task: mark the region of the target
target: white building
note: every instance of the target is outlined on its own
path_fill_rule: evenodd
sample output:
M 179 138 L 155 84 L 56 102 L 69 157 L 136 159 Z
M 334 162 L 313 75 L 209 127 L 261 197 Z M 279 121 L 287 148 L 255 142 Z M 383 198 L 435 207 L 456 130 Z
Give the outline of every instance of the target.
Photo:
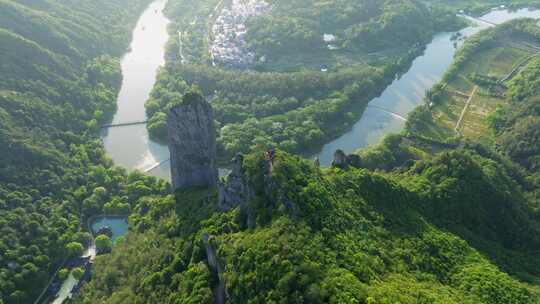
M 248 51 L 246 37 L 247 32 L 246 23 L 249 18 L 259 16 L 267 10 L 268 4 L 262 0 L 233 0 L 231 6 L 222 10 L 215 23 L 212 28 L 214 40 L 210 46 L 210 50 L 213 60 L 214 65 L 218 64 L 238 68 L 246 68 L 255 62 L 255 54 Z

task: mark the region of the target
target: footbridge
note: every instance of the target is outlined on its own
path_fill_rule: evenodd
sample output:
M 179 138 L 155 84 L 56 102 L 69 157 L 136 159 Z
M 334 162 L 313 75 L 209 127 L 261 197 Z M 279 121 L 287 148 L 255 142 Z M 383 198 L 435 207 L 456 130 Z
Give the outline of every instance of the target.
M 159 167 L 164 164 L 170 161 L 170 158 L 168 158 L 164 160 L 157 163 L 146 169 L 143 170 L 145 171 L 143 172 L 148 173 Z
M 147 124 L 148 121 L 146 120 L 142 121 L 136 121 L 121 123 L 117 123 L 105 124 L 100 126 L 101 129 L 105 129 L 117 127 L 131 126 L 136 125 L 142 125 Z
M 392 115 L 393 116 L 394 116 L 401 120 L 406 121 L 407 121 L 407 118 L 398 113 L 392 111 L 380 106 L 376 105 L 368 104 L 367 108 L 372 108 L 377 109 Z

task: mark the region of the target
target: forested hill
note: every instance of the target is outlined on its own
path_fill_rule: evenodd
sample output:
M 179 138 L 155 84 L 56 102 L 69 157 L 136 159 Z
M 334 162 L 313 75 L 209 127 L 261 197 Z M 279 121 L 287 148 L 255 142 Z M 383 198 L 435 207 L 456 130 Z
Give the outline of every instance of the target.
M 392 0 L 378 1 L 368 0 L 350 1 L 296 0 L 288 1 L 276 0 L 268 1 L 268 9 L 238 26 L 245 27 L 245 33 L 238 32 L 239 41 L 245 41 L 246 47 L 236 56 L 223 55 L 237 47 L 224 47 L 222 42 L 212 41 L 214 36 L 223 36 L 227 30 L 214 30 L 217 16 L 222 8 L 233 3 L 254 3 L 262 1 L 234 1 L 200 0 L 194 6 L 190 0 L 175 0 L 168 3 L 167 14 L 171 20 L 171 37 L 167 52 L 167 66 L 161 72 L 146 108 L 149 119 L 148 128 L 150 135 L 162 141 L 166 140 L 165 118 L 168 107 L 176 102 L 191 84 L 197 84 L 211 101 L 218 124 L 218 154 L 227 161 L 238 152 L 246 152 L 259 143 L 271 143 L 291 153 L 305 153 L 320 149 L 324 143 L 346 132 L 359 117 L 368 101 L 379 95 L 394 79 L 396 74 L 403 73 L 437 32 L 456 30 L 466 25 L 450 11 L 434 5 L 430 7 L 416 0 L 396 1 Z M 248 51 L 256 58 L 247 70 L 231 68 L 231 63 L 221 63 L 210 58 L 233 57 L 233 61 L 242 61 Z M 226 28 L 236 28 L 231 23 Z M 332 41 L 325 41 L 328 35 Z
M 507 175 L 498 171 L 501 167 L 471 151 L 464 150 L 438 156 L 403 173 L 383 174 L 356 168 L 321 170 L 309 161 L 278 151 L 268 174 L 268 161 L 261 150 L 245 158 L 243 165 L 257 195 L 246 207 L 220 213 L 216 208 L 216 195 L 203 191 L 186 191 L 177 193 L 176 198 L 157 199 L 141 202 L 129 220 L 133 228 L 124 243 L 116 246 L 111 256 L 98 257 L 95 276 L 77 303 L 213 303 L 214 291 L 220 278 L 224 282 L 230 303 L 361 303 L 380 304 L 401 303 L 480 304 L 538 304 L 540 294 L 501 270 L 502 265 L 487 258 L 483 244 L 495 248 L 507 242 L 515 251 L 508 263 L 522 266 L 532 276 L 538 276 L 537 259 L 533 260 L 525 253 L 540 249 L 539 225 L 524 214 L 526 210 Z M 208 263 L 204 234 L 210 234 L 209 244 L 215 249 L 222 271 L 219 277 Z M 454 223 L 458 218 L 471 224 L 455 227 L 466 234 L 477 237 L 473 246 L 457 234 L 449 231 L 444 225 Z M 493 229 L 492 222 L 501 220 L 501 231 Z M 485 231 L 487 236 L 476 234 L 478 230 Z M 487 203 L 497 205 L 491 209 Z
M 534 20 L 521 20 L 488 30 L 465 42 L 444 82 L 429 92 L 426 105 L 413 112 L 403 133 L 387 137 L 380 145 L 354 155 L 344 156 L 331 168 L 320 168 L 317 163 L 285 152 L 316 145 L 347 127 L 357 114 L 349 112 L 351 106 L 362 107 L 418 55 L 426 38 L 446 25 L 451 28 L 461 24 L 446 10 L 436 11 L 418 1 L 370 0 L 357 1 L 375 8 L 381 19 L 364 20 L 356 27 L 352 16 L 334 11 L 324 25 L 349 28 L 342 44 L 356 44 L 355 50 L 366 52 L 358 39 L 373 39 L 376 48 L 386 49 L 403 35 L 410 39 L 402 54 L 369 64 L 337 65 L 322 73 L 319 68 L 292 72 L 238 72 L 214 67 L 206 62 L 208 20 L 219 0 L 170 0 L 169 15 L 175 14 L 169 50 L 178 51 L 180 38 L 191 64 L 170 66 L 162 73 L 147 110 L 162 123 L 168 105 L 182 99 L 182 93 L 196 81 L 213 101 L 221 129 L 220 144 L 226 155 L 248 150 L 237 171 L 247 194 L 235 209 L 219 205 L 216 189 L 189 189 L 170 194 L 167 182 L 135 172 L 128 174 L 108 159 L 98 138 L 99 124 L 111 118 L 121 80 L 118 58 L 128 45 L 131 27 L 150 0 L 0 0 L 0 304 L 33 303 L 65 259 L 79 256 L 91 240 L 86 221 L 90 216 L 103 213 L 129 215 L 130 232 L 116 243 L 112 253 L 97 256 L 92 279 L 72 303 L 212 303 L 221 294 L 231 303 L 478 304 L 540 304 L 540 131 L 540 59 L 528 53 L 540 42 L 540 29 Z M 461 129 L 452 120 L 471 86 L 472 108 L 484 116 L 465 116 Z M 291 7 L 297 29 L 304 29 L 313 13 Z M 515 66 L 521 67 L 506 82 L 492 75 Z M 189 35 L 176 33 L 177 26 L 191 26 L 198 28 Z M 355 1 L 335 0 L 336 7 L 354 9 Z M 425 32 L 412 24 L 416 21 L 431 27 Z M 330 132 L 324 128 L 338 121 L 343 123 Z M 269 16 L 281 24 L 278 10 Z M 439 12 L 452 18 L 436 20 Z M 271 0 L 288 8 L 288 1 Z M 319 4 L 322 9 L 328 1 L 311 0 Z M 258 96 L 262 87 L 268 88 L 265 96 Z
M 435 5 L 431 5 L 431 10 L 423 2 L 414 0 L 354 1 L 342 1 L 297 0 L 293 1 L 281 0 L 270 0 L 271 9 L 269 13 L 253 20 L 248 26 L 248 40 L 252 48 L 271 57 L 287 55 L 292 56 L 297 51 L 311 52 L 315 49 L 323 49 L 328 47 L 320 38 L 327 33 L 339 36 L 335 42 L 340 46 L 351 51 L 367 50 L 372 52 L 381 51 L 387 51 L 389 47 L 399 48 L 430 40 L 434 32 L 447 27 L 455 22 L 455 16 Z
M 104 204 L 108 203 L 109 210 L 129 210 L 129 202 L 149 188 L 144 185 L 156 183 L 155 179 L 134 175 L 128 180 L 125 172 L 113 168 L 105 156 L 98 139 L 97 125 L 112 115 L 121 79 L 118 57 L 127 49 L 133 27 L 142 10 L 149 4 L 150 0 L 68 0 L 0 0 L 0 303 L 33 303 L 54 271 L 66 257 L 77 255 L 90 238 L 89 234 L 80 232 L 87 216 L 102 212 Z M 131 191 L 126 190 L 131 182 Z
M 333 168 L 322 169 L 312 162 L 279 150 L 271 158 L 264 150 L 256 150 L 244 157 L 242 171 L 252 194 L 240 207 L 227 211 L 219 210 L 215 191 L 198 189 L 180 191 L 174 196 L 141 200 L 130 217 L 132 231 L 110 256 L 98 258 L 95 277 L 77 303 L 212 303 L 223 285 L 229 303 L 308 303 L 409 304 L 428 303 L 449 304 L 540 304 L 540 231 L 538 153 L 539 149 L 538 88 L 540 59 L 533 58 L 507 83 L 498 83 L 492 73 L 504 74 L 516 67 L 510 59 L 521 62 L 530 56 L 527 50 L 515 48 L 516 43 L 539 43 L 540 29 L 534 20 L 518 20 L 483 32 L 465 42 L 442 84 L 430 92 L 426 103 L 410 116 L 404 133 L 389 136 L 379 145 L 355 155 L 344 156 Z M 454 131 L 441 117 L 461 105 L 459 97 L 449 93 L 456 85 L 479 86 L 479 94 L 472 97 L 472 109 L 486 116 L 465 116 L 461 132 Z M 490 129 L 479 129 L 480 137 L 475 140 L 467 130 L 470 125 L 478 127 L 479 121 L 484 121 Z M 213 264 L 210 252 L 216 252 L 218 267 Z M 485 114 L 494 104 L 498 105 L 490 115 Z
M 432 5 L 440 5 L 445 6 L 452 10 L 456 12 L 463 10 L 471 14 L 477 15 L 481 15 L 489 11 L 495 7 L 499 7 L 503 5 L 507 8 L 513 9 L 525 7 L 540 7 L 540 1 L 536 0 L 513 0 L 509 1 L 505 0 L 427 0 L 423 1 Z

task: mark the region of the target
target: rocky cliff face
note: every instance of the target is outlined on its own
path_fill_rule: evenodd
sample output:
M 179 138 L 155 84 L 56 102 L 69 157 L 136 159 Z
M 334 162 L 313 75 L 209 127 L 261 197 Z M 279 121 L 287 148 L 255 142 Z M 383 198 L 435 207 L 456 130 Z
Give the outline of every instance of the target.
M 168 114 L 167 121 L 169 147 L 171 159 L 171 171 L 172 183 L 175 190 L 192 187 L 212 187 L 217 185 L 218 177 L 218 172 L 216 164 L 216 136 L 214 125 L 213 111 L 209 103 L 207 103 L 202 95 L 196 92 L 189 92 L 183 97 L 183 102 L 173 107 Z
M 346 155 L 342 150 L 338 149 L 339 150 L 336 150 L 333 156 L 332 167 L 336 167 L 338 168 L 345 169 L 351 166 L 356 168 L 360 168 L 361 166 L 361 159 L 358 155 L 354 154 Z
M 254 197 L 253 191 L 249 184 L 247 177 L 245 175 L 243 167 L 243 155 L 238 153 L 233 160 L 233 164 L 231 173 L 227 177 L 226 181 L 219 184 L 219 197 L 218 206 L 221 210 L 226 211 L 234 208 L 238 206 L 245 206 L 249 200 Z
M 223 275 L 222 269 L 217 257 L 215 249 L 210 242 L 210 234 L 204 233 L 202 237 L 205 247 L 206 247 L 207 261 L 211 271 L 218 277 L 218 285 L 214 289 L 213 294 L 214 292 L 214 304 L 225 304 L 227 300 L 228 296 Z

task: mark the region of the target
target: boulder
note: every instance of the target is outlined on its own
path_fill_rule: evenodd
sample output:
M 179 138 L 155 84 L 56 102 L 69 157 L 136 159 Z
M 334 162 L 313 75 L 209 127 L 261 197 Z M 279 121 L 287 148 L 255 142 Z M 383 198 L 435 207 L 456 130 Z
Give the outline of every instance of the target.
M 334 152 L 334 154 L 332 163 L 332 167 L 336 167 L 344 169 L 348 167 L 347 155 L 341 150 L 339 149 Z

